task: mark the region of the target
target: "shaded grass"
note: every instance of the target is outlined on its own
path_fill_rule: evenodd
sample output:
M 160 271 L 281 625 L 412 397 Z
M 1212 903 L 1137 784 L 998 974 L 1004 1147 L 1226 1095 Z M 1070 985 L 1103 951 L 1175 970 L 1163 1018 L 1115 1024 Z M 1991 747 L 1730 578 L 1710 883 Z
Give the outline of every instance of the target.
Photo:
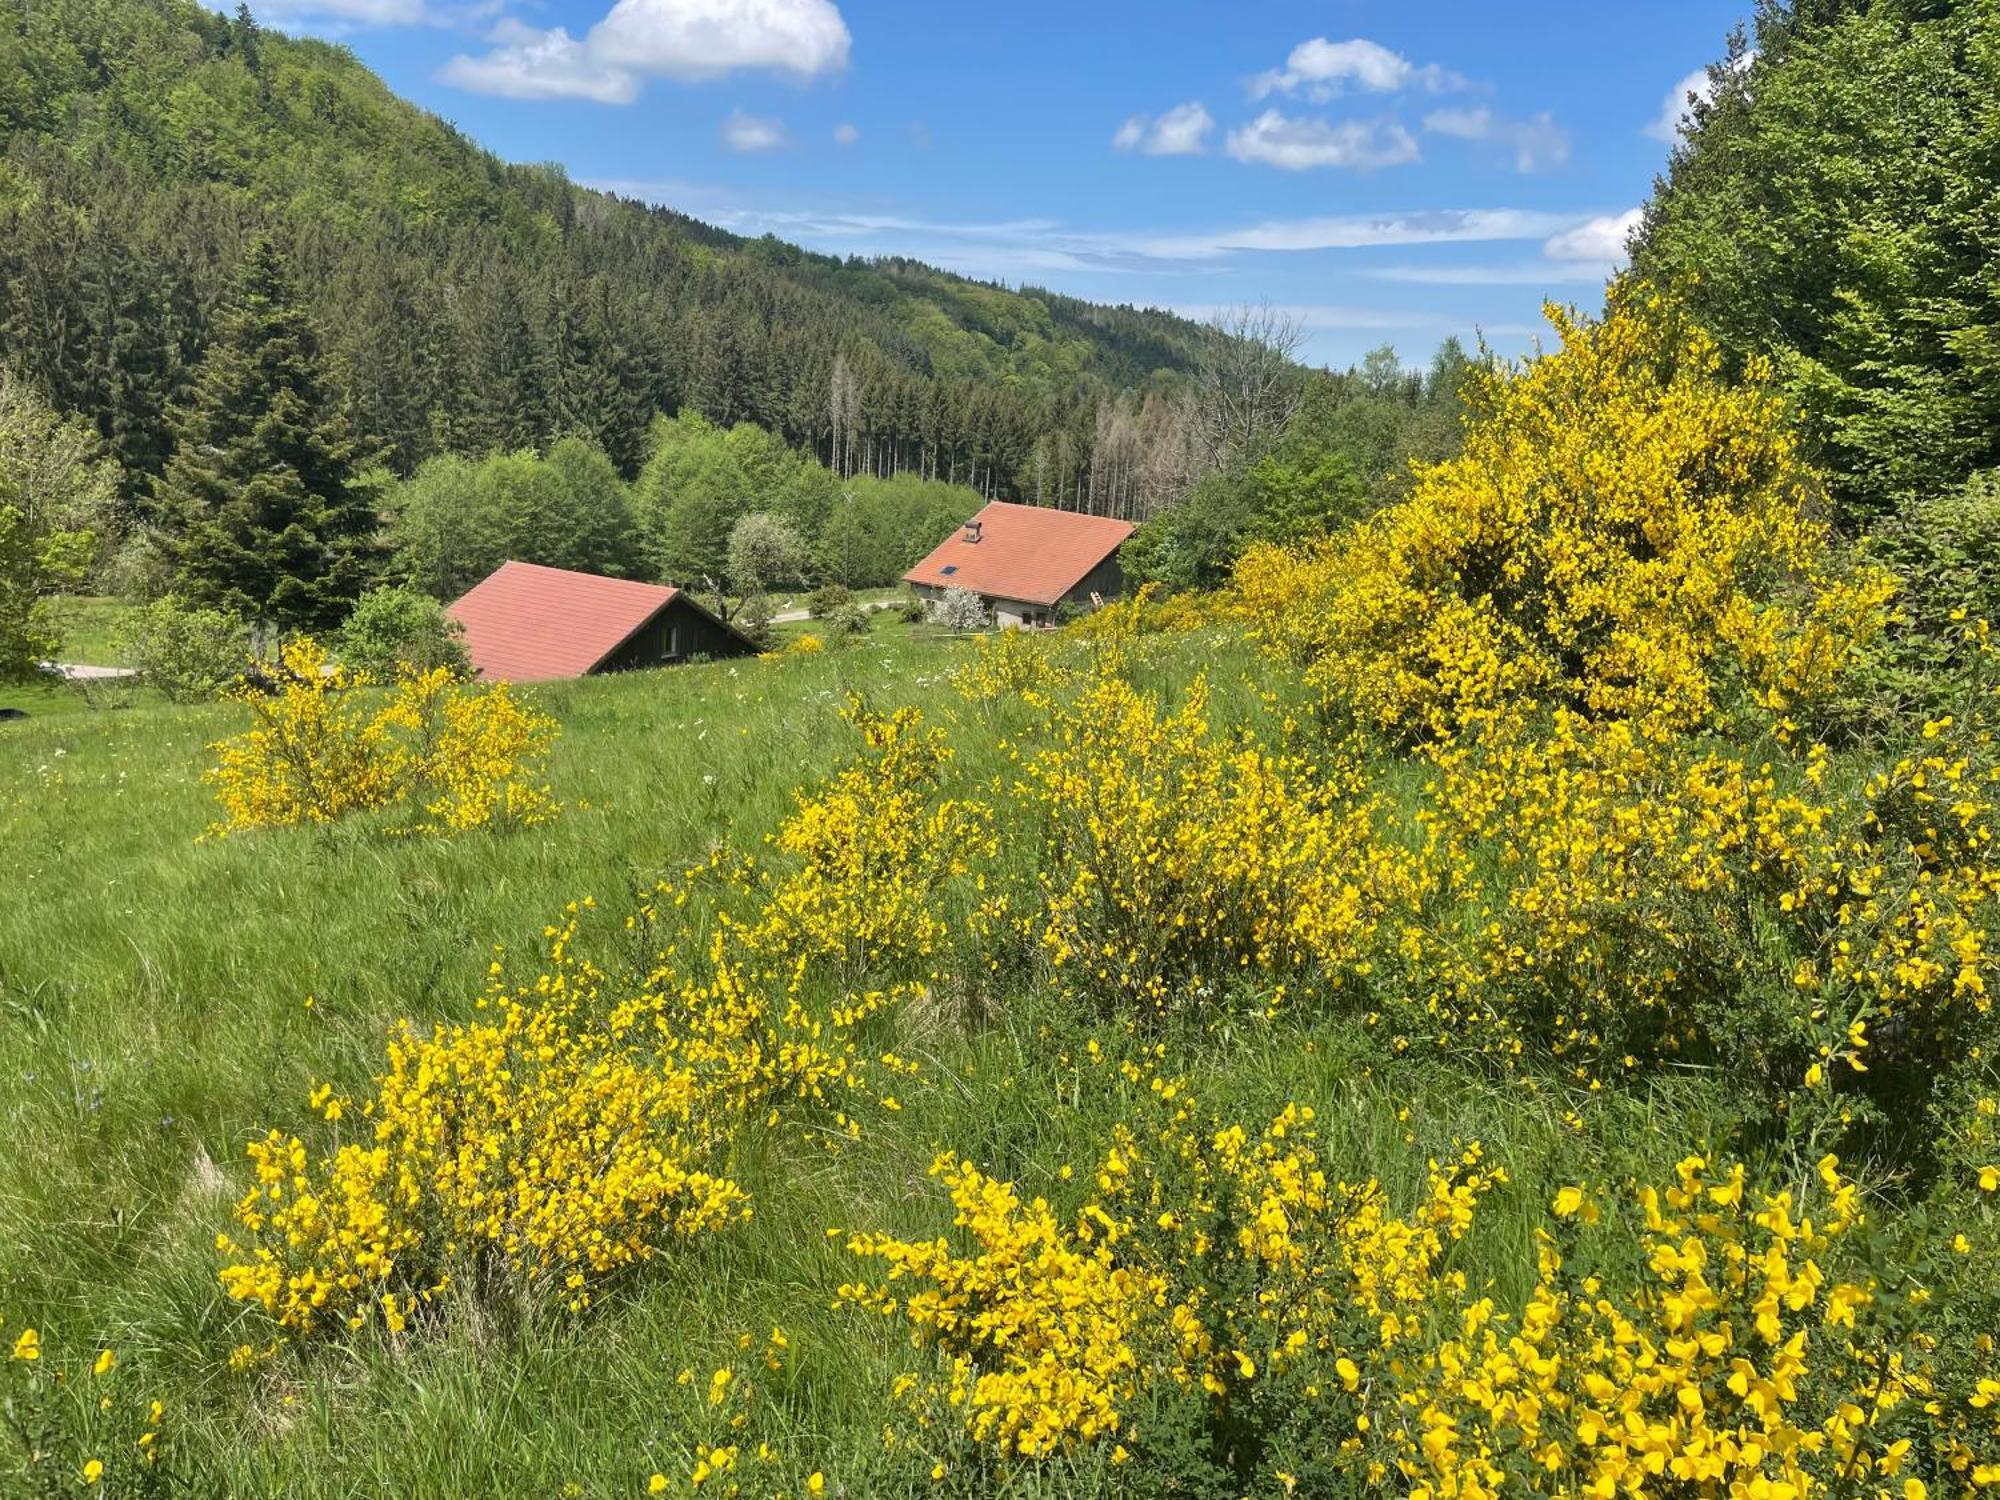
M 861 1141 L 834 1153 L 794 1133 L 756 1134 L 737 1168 L 757 1207 L 752 1221 L 624 1280 L 582 1321 L 462 1309 L 431 1337 L 359 1339 L 232 1374 L 226 1355 L 257 1328 L 220 1295 L 212 1240 L 243 1184 L 242 1146 L 269 1125 L 302 1129 L 315 1080 L 365 1088 L 393 1020 L 468 1016 L 497 944 L 526 963 L 566 902 L 591 895 L 603 906 L 582 940 L 612 953 L 637 893 L 724 842 L 750 850 L 855 744 L 839 715 L 851 692 L 883 707 L 910 702 L 953 728 L 961 775 L 977 786 L 1008 774 L 1002 743 L 1029 722 L 1019 701 L 966 704 L 943 681 L 965 648 L 881 624 L 868 638 L 815 657 L 716 664 L 546 687 L 533 696 L 566 726 L 550 774 L 569 811 L 549 828 L 441 840 L 389 838 L 365 824 L 196 842 L 213 809 L 200 777 L 208 743 L 239 726 L 237 708 L 157 708 L 32 720 L 0 734 L 0 846 L 9 852 L 0 949 L 0 1317 L 38 1322 L 52 1347 L 114 1345 L 169 1404 L 195 1492 L 286 1495 L 637 1494 L 653 1470 L 685 1474 L 697 1442 L 771 1440 L 790 1483 L 816 1468 L 863 1495 L 879 1451 L 886 1388 L 906 1352 L 886 1322 L 828 1306 L 859 1269 L 828 1228 L 934 1235 L 942 1221 L 929 1165 L 946 1148 L 1060 1198 L 1059 1164 L 1087 1165 L 1142 1092 L 1111 1065 L 1158 1042 L 1210 1107 L 1254 1122 L 1294 1098 L 1319 1111 L 1328 1169 L 1353 1179 L 1377 1175 L 1406 1203 L 1433 1157 L 1475 1138 L 1514 1175 L 1461 1253 L 1475 1279 L 1512 1287 L 1532 1272 L 1532 1223 L 1555 1185 L 1581 1176 L 1655 1175 L 1708 1132 L 1714 1103 L 1700 1080 L 1599 1094 L 1494 1082 L 1385 1050 L 1361 1021 L 1305 1014 L 1258 1020 L 1254 1006 L 1143 1038 L 1067 1010 L 1018 979 L 962 1008 L 944 999 L 891 1018 L 881 1040 L 924 1064 L 892 1110 L 871 1105 Z M 1207 671 L 1216 723 L 1250 722 L 1264 711 L 1247 647 L 1195 636 L 1141 672 L 1164 691 Z M 701 1394 L 708 1373 L 725 1363 L 764 1383 L 752 1426 L 733 1439 Z M 736 1345 L 785 1328 L 793 1357 L 772 1375 Z

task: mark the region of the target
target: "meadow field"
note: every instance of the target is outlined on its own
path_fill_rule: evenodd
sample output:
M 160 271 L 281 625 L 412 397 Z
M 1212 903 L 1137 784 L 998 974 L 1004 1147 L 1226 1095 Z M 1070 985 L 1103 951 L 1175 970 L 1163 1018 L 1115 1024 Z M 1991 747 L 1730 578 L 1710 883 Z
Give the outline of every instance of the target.
M 1984 623 L 1952 610 L 1920 704 L 1888 711 L 1900 615 L 1894 577 L 1814 517 L 1810 476 L 1768 390 L 1722 381 L 1703 337 L 1635 294 L 1525 369 L 1491 371 L 1463 456 L 1423 471 L 1410 497 L 1343 533 L 1247 548 L 1224 591 L 1129 599 L 1060 632 L 952 638 L 887 622 L 833 644 L 802 630 L 764 657 L 517 690 L 406 667 L 393 685 L 351 681 L 308 641 L 221 703 L 37 715 L 1 735 L 0 1316 L 9 1479 L 31 1494 L 1188 1495 L 1973 1494 L 2000 1485 L 2000 1112 L 1992 940 L 2000 900 L 1994 650 Z
M 1008 774 L 1002 742 L 1034 716 L 1023 705 L 968 703 L 947 682 L 978 648 L 916 641 L 767 663 L 722 664 L 560 685 L 535 696 L 564 726 L 549 773 L 570 806 L 553 825 L 460 840 L 392 839 L 352 825 L 197 843 L 213 812 L 205 745 L 238 727 L 233 707 L 145 707 L 12 725 L 1 744 L 0 844 L 9 850 L 10 893 L 0 925 L 0 1077 L 6 1078 L 0 1212 L 7 1333 L 31 1317 L 51 1353 L 116 1349 L 120 1378 L 164 1404 L 190 1494 L 640 1494 L 655 1471 L 685 1478 L 700 1444 L 734 1440 L 705 1394 L 717 1368 L 758 1385 L 753 1433 L 782 1455 L 778 1490 L 823 1471 L 835 1493 L 877 1494 L 888 1391 L 908 1357 L 892 1327 L 832 1303 L 858 1266 L 827 1228 L 926 1234 L 939 1225 L 931 1158 L 947 1146 L 1045 1193 L 1062 1162 L 1088 1165 L 1134 1087 L 1087 1058 L 1093 1042 L 1121 1060 L 1144 1052 L 1123 1024 L 1081 1016 L 1020 980 L 940 995 L 883 1023 L 880 1042 L 921 1065 L 837 1154 L 774 1139 L 738 1165 L 757 1208 L 746 1224 L 658 1262 L 578 1320 L 528 1309 L 514 1326 L 455 1320 L 435 1338 L 366 1337 L 233 1373 L 230 1350 L 267 1339 L 219 1291 L 214 1243 L 246 1181 L 244 1145 L 274 1122 L 303 1128 L 315 1083 L 365 1084 L 396 1019 L 470 1019 L 497 947 L 529 969 L 568 902 L 596 899 L 581 942 L 613 959 L 626 941 L 623 918 L 658 881 L 724 847 L 754 852 L 807 788 L 857 751 L 846 695 L 917 707 L 950 731 L 971 785 Z M 1415 1187 L 1427 1162 L 1476 1139 L 1509 1168 L 1517 1212 L 1493 1214 L 1465 1253 L 1479 1280 L 1532 1277 L 1532 1226 L 1544 1198 L 1579 1175 L 1655 1178 L 1715 1129 L 1712 1084 L 1666 1077 L 1641 1094 L 1487 1081 L 1385 1048 L 1357 1018 L 1242 1012 L 1220 1025 L 1191 1019 L 1160 1034 L 1212 1104 L 1258 1118 L 1297 1100 L 1318 1112 L 1329 1171 Z M 1176 641 L 1142 675 L 1166 694 L 1206 671 L 1219 708 L 1263 714 L 1261 673 L 1241 639 L 1211 632 Z M 761 1356 L 777 1328 L 789 1344 L 781 1370 L 766 1371 Z M 1061 1494 L 1082 1481 L 1067 1469 L 1047 1486 Z

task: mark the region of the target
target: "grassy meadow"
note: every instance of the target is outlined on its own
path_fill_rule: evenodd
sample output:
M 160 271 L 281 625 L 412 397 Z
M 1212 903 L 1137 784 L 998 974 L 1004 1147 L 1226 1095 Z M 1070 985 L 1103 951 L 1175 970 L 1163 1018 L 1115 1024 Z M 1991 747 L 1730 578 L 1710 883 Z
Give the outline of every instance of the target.
M 594 897 L 581 940 L 612 956 L 641 891 L 720 845 L 755 851 L 807 788 L 856 748 L 845 697 L 916 706 L 951 731 L 968 785 L 1007 775 L 1002 742 L 1032 712 L 1019 703 L 968 703 L 945 680 L 971 647 L 895 638 L 787 660 L 709 665 L 546 687 L 532 697 L 563 723 L 549 778 L 569 807 L 551 826 L 446 839 L 390 838 L 364 824 L 197 841 L 215 807 L 201 780 L 209 742 L 241 727 L 238 707 L 142 707 L 11 724 L 0 737 L 0 846 L 8 850 L 9 893 L 0 920 L 0 1318 L 35 1322 L 49 1350 L 116 1348 L 122 1377 L 162 1401 L 189 1494 L 640 1494 L 650 1474 L 687 1475 L 699 1444 L 725 1440 L 703 1393 L 709 1376 L 782 1327 L 790 1357 L 760 1385 L 753 1435 L 781 1455 L 771 1487 L 796 1491 L 818 1470 L 833 1493 L 876 1494 L 895 1484 L 876 1472 L 890 1384 L 910 1355 L 885 1320 L 831 1304 L 857 1266 L 828 1229 L 932 1233 L 942 1199 L 926 1168 L 947 1146 L 1044 1192 L 1059 1162 L 1089 1163 L 1134 1087 L 1083 1060 L 1092 1041 L 1121 1058 L 1142 1045 L 1124 1025 L 1056 1003 L 1030 985 L 905 1008 L 884 1022 L 881 1042 L 922 1065 L 838 1154 L 751 1147 L 736 1167 L 756 1206 L 748 1223 L 660 1258 L 581 1317 L 453 1318 L 436 1338 L 365 1333 L 232 1372 L 230 1349 L 264 1335 L 218 1288 L 213 1240 L 245 1184 L 244 1145 L 271 1125 L 306 1131 L 314 1082 L 364 1088 L 393 1021 L 469 1018 L 497 946 L 529 962 L 567 902 Z M 1699 1077 L 1609 1093 L 1499 1083 L 1381 1048 L 1355 1021 L 1242 1013 L 1223 1024 L 1170 1028 L 1157 1037 L 1213 1105 L 1259 1117 L 1294 1099 L 1318 1110 L 1329 1171 L 1420 1184 L 1426 1159 L 1477 1138 L 1514 1177 L 1459 1256 L 1474 1279 L 1532 1276 L 1532 1221 L 1553 1187 L 1582 1171 L 1657 1176 L 1708 1130 L 1709 1091 Z M 1267 717 L 1265 677 L 1240 639 L 1198 633 L 1149 658 L 1145 680 L 1170 692 L 1205 670 L 1221 714 Z M 1087 1470 L 1015 1477 L 1012 1491 L 1089 1489 Z

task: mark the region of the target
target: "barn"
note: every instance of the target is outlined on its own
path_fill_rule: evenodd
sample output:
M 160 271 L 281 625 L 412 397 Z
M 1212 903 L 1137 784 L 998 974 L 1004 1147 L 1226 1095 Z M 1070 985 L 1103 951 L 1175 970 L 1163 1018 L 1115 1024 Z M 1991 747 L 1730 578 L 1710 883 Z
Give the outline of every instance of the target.
M 697 657 L 716 658 L 755 654 L 757 644 L 674 587 L 620 579 L 509 560 L 447 608 L 447 614 L 463 628 L 468 655 L 478 677 L 517 682 L 545 681 L 684 662 Z
M 1131 522 L 1065 510 L 993 501 L 903 576 L 919 596 L 935 602 L 953 587 L 968 589 L 982 598 L 999 626 L 1046 623 L 1060 604 L 1087 606 L 1121 594 L 1125 583 L 1116 553 L 1136 528 Z

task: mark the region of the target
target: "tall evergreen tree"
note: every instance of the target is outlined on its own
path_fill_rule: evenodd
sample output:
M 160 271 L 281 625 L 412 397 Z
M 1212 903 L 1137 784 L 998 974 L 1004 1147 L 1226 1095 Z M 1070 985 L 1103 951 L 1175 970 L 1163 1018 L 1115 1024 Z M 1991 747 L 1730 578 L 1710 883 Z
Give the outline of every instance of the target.
M 274 626 L 324 628 L 336 623 L 368 583 L 372 571 L 374 514 L 369 489 L 356 478 L 356 448 L 324 387 L 316 332 L 297 302 L 285 258 L 272 242 L 260 239 L 249 249 L 224 301 L 189 400 L 177 415 L 175 450 L 157 488 L 157 509 L 164 527 L 163 547 L 183 595 Z

